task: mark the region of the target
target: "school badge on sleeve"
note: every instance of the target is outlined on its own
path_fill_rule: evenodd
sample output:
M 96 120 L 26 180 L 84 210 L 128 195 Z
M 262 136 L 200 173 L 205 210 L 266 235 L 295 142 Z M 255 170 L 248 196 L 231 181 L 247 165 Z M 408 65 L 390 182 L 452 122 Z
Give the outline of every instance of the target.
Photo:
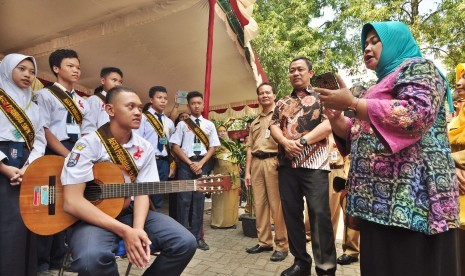
M 73 167 L 77 164 L 80 157 L 80 154 L 75 152 L 71 152 L 67 165 L 67 167 Z
M 79 142 L 75 144 L 74 149 L 81 151 L 82 150 L 87 146 L 86 144 Z

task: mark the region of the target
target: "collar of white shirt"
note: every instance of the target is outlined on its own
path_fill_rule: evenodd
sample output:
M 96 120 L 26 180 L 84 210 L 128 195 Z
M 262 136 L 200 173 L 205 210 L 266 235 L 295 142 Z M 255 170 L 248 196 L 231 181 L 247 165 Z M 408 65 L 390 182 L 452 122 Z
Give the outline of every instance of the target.
M 151 105 L 150 108 L 147 110 L 154 115 L 157 113 L 153 108 Z M 161 115 L 165 116 L 165 115 L 163 111 Z
M 200 121 L 204 120 L 203 116 L 201 115 L 197 118 L 192 115 L 190 115 L 191 120 L 195 122 L 196 119 L 199 119 Z
M 61 84 L 57 82 L 56 82 L 53 84 L 59 87 L 59 88 L 66 92 L 67 92 L 67 89 Z M 72 91 L 68 91 L 71 92 L 72 94 L 75 93 L 75 89 L 73 87 Z

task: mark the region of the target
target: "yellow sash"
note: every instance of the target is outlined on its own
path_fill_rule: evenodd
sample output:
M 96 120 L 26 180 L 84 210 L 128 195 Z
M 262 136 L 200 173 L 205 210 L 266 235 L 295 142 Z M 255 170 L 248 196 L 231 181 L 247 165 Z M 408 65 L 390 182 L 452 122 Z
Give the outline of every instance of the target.
M 134 182 L 138 175 L 139 171 L 130 153 L 117 142 L 110 130 L 109 123 L 107 123 L 102 126 L 96 132 L 106 149 L 113 163 L 120 165 L 127 171 L 131 179 L 131 182 Z
M 83 116 L 81 112 L 71 97 L 64 91 L 58 87 L 54 85 L 48 87 L 47 88 L 63 105 L 71 115 L 78 124 L 81 125 L 83 118 Z
M 35 137 L 35 131 L 32 123 L 29 118 L 22 109 L 17 104 L 4 90 L 0 88 L 0 108 L 5 115 L 8 119 L 14 126 L 24 140 L 30 152 L 32 150 Z
M 199 139 L 205 146 L 208 152 L 209 146 L 209 141 L 208 137 L 205 133 L 197 124 L 193 122 L 191 118 L 188 118 L 185 120 L 184 121 Z

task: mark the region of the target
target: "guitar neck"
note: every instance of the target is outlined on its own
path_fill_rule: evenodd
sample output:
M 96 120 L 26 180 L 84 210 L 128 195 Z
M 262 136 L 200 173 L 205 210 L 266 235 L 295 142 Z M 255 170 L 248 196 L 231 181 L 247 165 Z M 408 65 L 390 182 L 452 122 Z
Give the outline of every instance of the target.
M 98 185 L 98 189 L 100 189 L 99 196 L 100 199 L 125 197 L 134 196 L 145 195 L 162 194 L 195 191 L 196 189 L 195 184 L 195 180 L 178 180 L 176 181 L 145 182 L 138 183 L 108 184 Z M 96 189 L 91 186 L 88 192 L 93 193 L 92 190 Z

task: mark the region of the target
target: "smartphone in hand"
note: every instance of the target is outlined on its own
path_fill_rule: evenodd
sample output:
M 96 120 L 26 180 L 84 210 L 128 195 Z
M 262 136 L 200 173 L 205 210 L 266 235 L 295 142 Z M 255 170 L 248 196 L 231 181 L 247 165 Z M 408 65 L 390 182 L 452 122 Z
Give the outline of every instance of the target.
M 187 92 L 182 90 L 178 90 L 177 93 L 177 97 L 176 102 L 179 104 L 187 104 L 187 94 L 188 94 Z
M 316 87 L 334 90 L 339 89 L 339 85 L 334 74 L 330 72 L 327 72 L 322 74 L 314 76 L 312 79 L 312 85 Z

